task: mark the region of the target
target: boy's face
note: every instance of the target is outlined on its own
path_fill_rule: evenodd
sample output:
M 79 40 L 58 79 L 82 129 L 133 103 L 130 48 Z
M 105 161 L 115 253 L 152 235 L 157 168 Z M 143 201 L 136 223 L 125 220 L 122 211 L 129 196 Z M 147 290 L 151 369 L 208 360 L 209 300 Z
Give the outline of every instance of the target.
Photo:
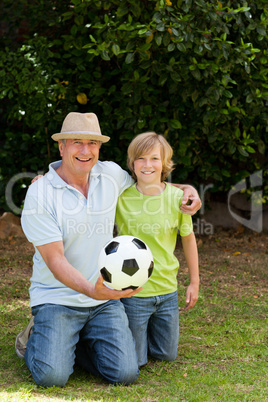
M 160 146 L 158 143 L 151 151 L 149 151 L 145 154 L 140 156 L 139 158 L 134 161 L 134 171 L 137 177 L 138 184 L 144 184 L 148 185 L 150 184 L 155 185 L 159 185 L 161 182 L 161 176 L 163 168 Z

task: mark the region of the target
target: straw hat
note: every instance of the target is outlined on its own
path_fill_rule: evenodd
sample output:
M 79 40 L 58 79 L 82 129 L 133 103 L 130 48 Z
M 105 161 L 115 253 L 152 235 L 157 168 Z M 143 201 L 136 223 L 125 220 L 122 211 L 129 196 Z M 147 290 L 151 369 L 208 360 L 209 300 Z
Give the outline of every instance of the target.
M 71 112 L 65 118 L 62 125 L 61 132 L 51 135 L 52 139 L 56 141 L 63 139 L 90 139 L 99 141 L 104 143 L 109 141 L 110 137 L 102 135 L 101 132 L 100 127 L 97 116 L 93 113 L 85 113 Z

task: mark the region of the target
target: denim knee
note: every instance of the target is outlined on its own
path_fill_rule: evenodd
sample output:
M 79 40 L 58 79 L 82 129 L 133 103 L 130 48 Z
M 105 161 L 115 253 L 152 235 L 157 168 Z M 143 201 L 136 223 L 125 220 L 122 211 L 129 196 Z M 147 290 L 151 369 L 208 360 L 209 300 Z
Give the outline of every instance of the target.
M 37 385 L 42 386 L 47 388 L 50 387 L 54 386 L 63 387 L 67 383 L 70 374 L 63 368 L 59 370 L 47 365 L 44 363 L 40 362 L 39 364 L 36 363 L 32 365 L 32 375 Z
M 172 353 L 167 353 L 163 352 L 163 353 L 158 352 L 150 351 L 150 356 L 158 360 L 165 361 L 172 361 L 176 360 L 178 352 L 176 348 L 176 351 L 170 352 Z
M 114 369 L 112 373 L 110 369 L 106 376 L 104 372 L 103 371 L 102 376 L 110 383 L 116 385 L 129 385 L 131 384 L 138 378 L 139 374 L 139 370 L 138 365 L 132 368 L 129 368 L 125 367 Z

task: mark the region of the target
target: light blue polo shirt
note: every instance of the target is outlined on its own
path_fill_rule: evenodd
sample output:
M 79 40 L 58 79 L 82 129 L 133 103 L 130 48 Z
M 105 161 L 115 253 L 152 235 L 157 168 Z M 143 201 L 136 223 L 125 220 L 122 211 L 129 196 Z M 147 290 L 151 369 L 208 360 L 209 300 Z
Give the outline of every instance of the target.
M 134 182 L 130 175 L 114 162 L 102 162 L 98 161 L 91 171 L 88 195 L 87 200 L 78 190 L 64 182 L 56 172 L 61 162 L 53 162 L 49 167 L 49 172 L 30 186 L 27 192 L 21 219 L 22 227 L 27 239 L 35 246 L 35 253 L 33 259 L 33 273 L 31 279 L 30 294 L 31 306 L 39 305 L 45 303 L 50 303 L 76 307 L 88 307 L 95 306 L 104 302 L 90 298 L 67 287 L 57 280 L 46 265 L 36 247 L 42 245 L 57 241 L 63 241 L 65 255 L 70 264 L 82 273 L 91 283 L 95 283 L 99 274 L 97 263 L 101 248 L 113 237 L 113 233 L 116 205 L 118 196 Z

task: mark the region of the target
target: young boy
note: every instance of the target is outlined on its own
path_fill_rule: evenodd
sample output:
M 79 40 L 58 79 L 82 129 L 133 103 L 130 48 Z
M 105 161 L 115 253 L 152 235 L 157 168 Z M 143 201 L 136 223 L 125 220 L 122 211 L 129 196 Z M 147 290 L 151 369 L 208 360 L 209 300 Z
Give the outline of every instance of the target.
M 160 360 L 176 360 L 179 334 L 179 322 L 177 284 L 177 274 L 179 263 L 174 254 L 178 229 L 181 237 L 184 252 L 190 275 L 190 284 L 187 289 L 186 298 L 187 310 L 194 306 L 198 298 L 199 286 L 198 254 L 191 216 L 183 214 L 180 209 L 183 191 L 165 182 L 166 178 L 173 169 L 173 164 L 172 160 L 173 150 L 164 137 L 153 132 L 137 135 L 130 144 L 128 150 L 128 166 L 136 183 L 122 193 L 117 202 L 116 221 L 119 235 L 133 235 L 143 240 L 150 248 L 154 257 L 154 268 L 153 273 L 148 282 L 143 286 L 143 290 L 130 299 L 122 299 L 129 321 L 129 325 L 134 337 L 138 356 L 139 366 L 146 365 L 148 355 Z

